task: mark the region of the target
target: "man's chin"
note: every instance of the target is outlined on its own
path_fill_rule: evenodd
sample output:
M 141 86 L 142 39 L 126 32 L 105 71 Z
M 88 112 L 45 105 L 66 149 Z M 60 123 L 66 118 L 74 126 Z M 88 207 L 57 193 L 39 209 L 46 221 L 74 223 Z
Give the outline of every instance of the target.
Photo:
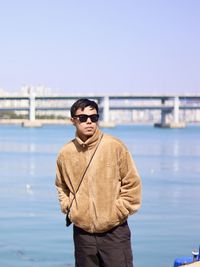
M 91 137 L 94 133 L 94 131 L 92 129 L 91 131 L 89 130 L 85 132 L 85 134 L 87 137 Z
M 93 136 L 93 133 L 86 133 L 85 136 L 89 137 Z

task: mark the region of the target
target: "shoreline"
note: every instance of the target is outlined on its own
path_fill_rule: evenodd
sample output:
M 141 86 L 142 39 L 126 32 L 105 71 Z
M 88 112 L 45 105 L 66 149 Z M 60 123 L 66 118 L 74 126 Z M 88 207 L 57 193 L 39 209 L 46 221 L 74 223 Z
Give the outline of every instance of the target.
M 0 125 L 20 125 L 23 127 L 29 127 L 27 128 L 36 127 L 41 127 L 47 125 L 71 125 L 71 123 L 70 119 L 39 119 L 32 121 L 31 121 L 27 119 L 0 119 Z M 113 122 L 100 122 L 99 125 L 100 127 L 111 128 L 115 127 L 117 125 Z
M 43 124 L 48 124 L 46 125 L 50 124 L 57 125 L 70 124 L 70 120 L 68 119 L 63 120 L 59 119 L 60 120 L 54 119 L 37 119 L 39 120 L 35 120 L 34 122 Z M 30 122 L 30 120 L 26 119 L 0 119 L 0 125 L 23 125 L 21 124 Z
M 0 125 L 21 125 L 25 127 L 26 127 L 27 124 L 27 127 L 41 127 L 47 125 L 71 125 L 71 123 L 70 119 L 38 119 L 32 122 L 30 120 L 26 119 L 0 119 Z M 154 122 L 102 122 L 102 121 L 99 123 L 100 127 L 113 127 L 127 125 L 134 126 L 132 125 L 139 126 L 146 126 L 150 125 L 154 126 Z M 200 122 L 187 122 L 186 125 L 193 126 L 200 126 Z

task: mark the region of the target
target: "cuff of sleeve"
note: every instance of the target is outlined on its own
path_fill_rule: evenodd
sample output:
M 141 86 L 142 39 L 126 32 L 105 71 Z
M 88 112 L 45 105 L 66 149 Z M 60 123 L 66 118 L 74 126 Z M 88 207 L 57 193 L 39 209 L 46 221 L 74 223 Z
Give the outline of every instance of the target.
M 61 210 L 65 215 L 67 213 L 68 207 L 68 202 L 66 201 L 64 202 L 62 202 L 61 205 Z
M 128 217 L 129 213 L 129 211 L 124 207 L 123 202 L 122 200 L 118 199 L 116 203 L 117 213 L 120 219 L 126 219 Z

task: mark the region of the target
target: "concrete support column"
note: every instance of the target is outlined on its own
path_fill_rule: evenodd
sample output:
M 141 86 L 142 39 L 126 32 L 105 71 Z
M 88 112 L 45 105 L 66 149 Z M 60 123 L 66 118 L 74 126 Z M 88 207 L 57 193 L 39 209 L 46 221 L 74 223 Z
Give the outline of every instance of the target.
M 161 125 L 165 125 L 167 123 L 166 118 L 168 111 L 167 113 L 165 109 L 162 109 L 161 112 Z M 165 101 L 163 98 L 161 101 L 163 108 L 165 105 Z
M 103 121 L 107 123 L 108 121 L 109 123 L 109 96 L 104 96 L 103 105 Z
M 31 89 L 30 87 L 29 94 L 29 120 L 31 121 L 35 121 L 35 94 L 32 87 Z
M 169 112 L 167 112 L 164 110 L 162 110 L 161 113 L 161 124 L 164 125 L 167 123 L 166 118 L 166 117 L 168 113 Z
M 179 97 L 175 97 L 174 100 L 174 108 L 173 112 L 174 118 L 174 123 L 177 123 L 178 125 L 179 121 Z

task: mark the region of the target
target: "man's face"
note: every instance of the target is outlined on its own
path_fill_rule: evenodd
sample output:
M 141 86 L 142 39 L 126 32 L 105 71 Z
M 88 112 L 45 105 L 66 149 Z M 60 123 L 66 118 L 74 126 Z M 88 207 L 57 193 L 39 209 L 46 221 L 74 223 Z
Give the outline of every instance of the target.
M 92 122 L 91 118 L 88 117 L 86 121 L 85 122 L 81 122 L 81 117 L 77 117 L 80 115 L 88 115 L 88 116 L 97 114 L 97 113 L 96 109 L 91 109 L 90 105 L 83 110 L 79 109 L 77 110 L 74 118 L 71 118 L 71 120 L 74 126 L 76 127 L 78 136 L 80 137 L 82 141 L 85 141 L 94 134 L 98 126 L 98 123 L 96 122 Z

